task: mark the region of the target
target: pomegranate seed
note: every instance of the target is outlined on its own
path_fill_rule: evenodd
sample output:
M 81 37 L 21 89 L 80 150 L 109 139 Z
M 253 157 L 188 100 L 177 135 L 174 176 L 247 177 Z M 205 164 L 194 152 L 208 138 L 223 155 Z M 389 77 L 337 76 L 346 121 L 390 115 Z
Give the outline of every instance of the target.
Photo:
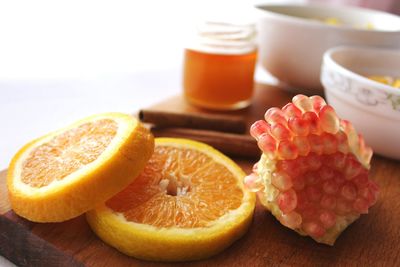
M 286 172 L 290 177 L 294 177 L 299 175 L 300 174 L 297 162 L 294 160 L 281 160 L 277 162 L 277 170 L 280 171 Z
M 291 134 L 289 130 L 283 125 L 281 123 L 277 123 L 271 126 L 271 133 L 275 138 L 275 139 L 280 141 L 281 140 L 286 140 L 291 138 Z
M 264 153 L 271 152 L 275 152 L 276 148 L 276 140 L 270 135 L 266 133 L 265 133 L 261 135 L 258 141 L 258 146 Z
M 354 200 L 357 196 L 357 191 L 355 186 L 351 183 L 346 183 L 341 189 L 341 195 L 347 200 Z
M 333 212 L 324 210 L 326 211 L 322 211 L 319 218 L 322 224 L 325 228 L 326 229 L 328 229 L 334 226 L 336 222 L 336 216 Z
M 321 133 L 320 132 L 320 122 L 318 116 L 313 112 L 305 112 L 302 117 L 303 120 L 306 121 L 309 126 L 309 132 L 315 134 Z
M 363 134 L 359 134 L 358 136 L 359 142 L 359 150 L 361 159 L 364 163 L 368 164 L 370 161 L 372 157 L 373 152 L 371 148 L 367 146 L 366 147 L 365 141 L 362 135 Z
M 317 154 L 313 153 L 309 153 L 309 154 L 306 158 L 306 162 L 309 169 L 310 170 L 317 170 L 321 167 L 322 163 L 320 158 Z
M 345 215 L 351 212 L 352 211 L 352 207 L 349 202 L 348 203 L 345 199 L 341 199 L 341 198 L 337 200 L 336 207 L 336 212 L 341 215 Z
M 376 189 L 371 189 L 369 184 L 368 183 L 368 187 L 361 189 L 358 190 L 358 196 L 365 199 L 370 206 L 371 206 L 376 203 L 378 195 L 378 191 L 377 193 Z
M 324 182 L 322 188 L 323 186 L 323 191 L 328 194 L 336 194 L 338 192 L 339 188 L 338 184 L 332 179 L 331 179 Z
M 362 171 L 359 175 L 352 179 L 352 181 L 357 187 L 359 189 L 367 187 L 368 183 L 368 173 L 364 171 Z
M 286 226 L 292 229 L 299 228 L 301 225 L 302 221 L 302 217 L 297 212 L 293 211 L 286 214 L 283 214 L 280 218 L 281 223 Z
M 360 132 L 358 135 L 358 141 L 360 150 L 363 151 L 366 147 L 365 141 L 363 136 Z
M 335 168 L 335 165 L 332 159 L 333 158 L 332 156 L 333 154 L 329 155 L 322 155 L 320 156 L 323 167 L 321 169 L 325 168 L 329 168 L 333 170 L 334 172 Z
M 344 172 L 346 179 L 350 180 L 356 176 L 361 172 L 363 167 L 361 165 L 357 160 L 352 157 L 349 157 L 347 160 L 346 167 L 345 165 Z
M 318 210 L 315 205 L 314 203 L 308 202 L 307 207 L 303 210 L 302 215 L 303 221 L 309 221 L 318 219 Z
M 287 118 L 296 117 L 301 117 L 302 113 L 300 109 L 296 107 L 293 103 L 287 103 L 282 109 L 283 113 L 285 114 Z
M 269 133 L 270 127 L 266 121 L 262 120 L 259 120 L 257 121 L 251 125 L 250 130 L 250 132 L 251 136 L 258 140 L 261 135 L 265 133 Z
M 309 170 L 308 169 L 309 167 L 307 165 L 307 158 L 303 156 L 301 157 L 299 157 L 294 160 L 295 161 L 296 161 L 299 171 L 299 173 L 303 174 L 304 173 Z
M 362 188 L 358 190 L 358 196 L 363 198 L 367 200 L 369 202 L 371 201 L 373 197 L 371 192 L 368 187 L 368 184 L 367 187 Z
M 306 192 L 308 196 L 308 199 L 313 202 L 317 202 L 321 199 L 322 195 L 322 194 L 320 190 L 317 186 L 309 186 L 306 188 Z
M 349 147 L 346 133 L 340 131 L 335 134 L 335 135 L 337 142 L 337 147 L 338 151 L 343 153 L 346 154 L 349 152 Z
M 281 211 L 285 214 L 286 214 L 292 211 L 296 208 L 297 204 L 297 197 L 296 192 L 292 189 L 287 190 L 289 191 L 282 192 L 278 195 L 277 199 L 278 205 Z
M 322 130 L 328 133 L 334 134 L 338 132 L 339 130 L 339 120 L 333 108 L 329 105 L 324 105 L 321 109 L 319 113 L 320 123 Z
M 367 201 L 365 199 L 361 198 L 357 198 L 354 202 L 353 204 L 353 208 L 355 212 L 363 214 L 367 214 L 368 212 L 369 205 Z
M 312 108 L 312 104 L 310 100 L 307 96 L 299 94 L 299 95 L 294 96 L 292 100 L 293 104 L 301 110 L 306 112 L 307 111 L 311 111 L 313 107 Z
M 307 195 L 305 191 L 298 191 L 297 194 L 297 204 L 296 209 L 300 211 L 306 209 L 308 206 L 308 202 Z
M 284 140 L 286 141 L 281 141 L 278 146 L 278 155 L 283 159 L 296 159 L 298 156 L 298 152 L 297 148 L 292 142 L 288 141 Z
M 352 124 L 348 121 L 347 120 L 343 120 L 342 119 L 341 124 L 347 136 L 348 142 L 348 144 L 352 151 L 356 150 L 358 147 L 358 135 Z
M 321 136 L 323 147 L 323 153 L 326 154 L 331 154 L 336 152 L 337 150 L 337 141 L 334 135 L 327 133 L 323 133 Z
M 310 134 L 308 137 L 308 139 L 310 146 L 310 151 L 311 151 L 320 155 L 323 151 L 323 144 L 321 139 L 320 136 L 314 134 Z
M 322 180 L 327 180 L 333 178 L 335 174 L 333 170 L 330 168 L 328 167 L 324 167 L 319 169 L 319 176 L 320 176 Z
M 306 233 L 311 236 L 317 238 L 321 237 L 325 234 L 325 230 L 319 223 L 315 222 L 311 221 L 313 222 L 308 222 L 303 224 L 303 228 Z
M 340 173 L 335 173 L 335 175 L 334 179 L 335 183 L 337 183 L 339 186 L 340 188 L 346 181 L 346 180 L 342 174 Z
M 336 198 L 333 196 L 327 195 L 323 195 L 320 203 L 321 207 L 325 208 L 326 209 L 331 209 L 333 210 L 336 206 Z
M 338 152 L 331 155 L 330 160 L 333 164 L 333 167 L 336 169 L 341 171 L 345 166 L 346 162 L 346 155 L 340 152 Z
M 325 100 L 321 97 L 317 95 L 313 96 L 312 95 L 309 99 L 311 100 L 312 105 L 315 112 L 319 112 L 322 107 L 326 105 L 326 104 Z
M 296 146 L 298 150 L 298 154 L 301 156 L 305 156 L 309 153 L 310 149 L 310 145 L 309 145 L 307 137 L 301 136 L 297 136 L 293 138 L 293 144 Z
M 291 177 L 284 172 L 274 172 L 272 175 L 271 183 L 277 188 L 282 191 L 285 191 L 289 189 L 293 186 Z
M 261 180 L 259 176 L 253 173 L 245 177 L 244 182 L 246 188 L 253 192 L 257 192 L 263 189 L 264 187 Z
M 285 125 L 287 124 L 287 121 L 284 114 L 281 109 L 274 107 L 269 109 L 268 109 L 264 116 L 265 120 L 272 125 L 278 123 Z
M 366 164 L 370 163 L 371 159 L 373 155 L 373 150 L 369 147 L 365 147 L 364 151 L 362 153 L 362 159 Z
M 296 135 L 301 136 L 307 136 L 309 133 L 309 123 L 300 117 L 290 117 L 288 121 L 288 126 L 291 131 Z
M 317 183 L 319 178 L 319 177 L 318 173 L 314 172 L 309 172 L 304 175 L 305 181 L 307 185 L 313 185 Z
M 296 191 L 301 190 L 305 187 L 305 181 L 303 177 L 304 176 L 299 175 L 297 176 L 292 177 L 293 190 L 294 188 Z

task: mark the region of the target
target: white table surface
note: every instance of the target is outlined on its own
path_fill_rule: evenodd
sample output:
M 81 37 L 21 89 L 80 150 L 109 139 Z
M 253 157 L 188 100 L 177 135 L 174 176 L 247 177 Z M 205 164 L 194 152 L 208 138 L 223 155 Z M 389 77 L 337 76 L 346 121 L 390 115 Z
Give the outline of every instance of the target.
M 113 111 L 131 113 L 155 103 L 173 95 L 180 93 L 180 70 L 176 69 L 167 70 L 105 75 L 88 79 L 75 79 L 51 81 L 18 81 L 0 82 L 0 119 L 1 123 L 0 146 L 1 155 L 0 160 L 0 169 L 6 169 L 11 158 L 22 145 L 34 138 L 66 125 L 86 116 L 97 113 Z

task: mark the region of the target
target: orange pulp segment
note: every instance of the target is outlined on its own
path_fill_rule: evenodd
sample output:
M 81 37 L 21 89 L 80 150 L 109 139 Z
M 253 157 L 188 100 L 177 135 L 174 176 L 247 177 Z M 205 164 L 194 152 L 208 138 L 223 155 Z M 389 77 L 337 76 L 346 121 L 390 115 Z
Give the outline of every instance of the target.
M 34 148 L 30 153 L 28 157 L 24 162 L 21 177 L 22 182 L 32 187 L 40 187 L 47 186 L 55 180 L 61 180 L 70 174 L 78 170 L 97 159 L 101 153 L 105 150 L 117 132 L 118 126 L 115 121 L 108 119 L 103 119 L 95 121 L 87 122 L 75 128 L 70 129 L 54 137 L 49 141 Z
M 152 157 L 139 177 L 125 189 L 114 197 L 106 202 L 106 205 L 114 211 L 122 213 L 127 220 L 138 223 L 143 223 L 159 227 L 177 227 L 184 228 L 205 227 L 211 222 L 240 206 L 243 198 L 243 193 L 234 174 L 229 171 L 226 166 L 214 161 L 212 157 L 191 148 L 177 148 L 169 146 L 156 146 Z

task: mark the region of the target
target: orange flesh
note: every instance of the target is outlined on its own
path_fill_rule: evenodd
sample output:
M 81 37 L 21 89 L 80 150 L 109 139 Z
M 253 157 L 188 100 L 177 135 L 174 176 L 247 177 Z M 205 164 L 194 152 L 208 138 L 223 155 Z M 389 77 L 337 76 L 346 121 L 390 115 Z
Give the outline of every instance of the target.
M 35 148 L 24 162 L 21 178 L 22 182 L 36 188 L 44 187 L 56 180 L 61 180 L 70 174 L 78 170 L 84 166 L 96 160 L 109 144 L 117 132 L 117 123 L 109 119 L 103 119 L 83 124 L 75 128 L 69 130 L 53 138 L 49 141 Z
M 210 157 L 194 150 L 164 146 L 156 146 L 154 154 L 138 178 L 124 190 L 106 202 L 106 205 L 114 211 L 122 213 L 128 221 L 162 227 L 168 227 L 191 228 L 208 226 L 213 221 L 241 205 L 243 196 L 242 190 L 238 185 L 238 180 L 226 167 L 213 161 Z

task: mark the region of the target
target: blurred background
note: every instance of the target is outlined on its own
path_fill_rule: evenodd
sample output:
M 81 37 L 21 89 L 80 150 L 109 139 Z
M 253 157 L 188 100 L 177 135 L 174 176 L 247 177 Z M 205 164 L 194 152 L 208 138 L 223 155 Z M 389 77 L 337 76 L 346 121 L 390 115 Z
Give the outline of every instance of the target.
M 400 1 L 392 0 L 315 0 L 307 1 L 303 0 L 291 1 L 275 0 L 253 1 L 247 0 L 237 1 L 195 1 L 191 0 L 187 1 L 172 0 L 168 1 L 155 0 L 147 1 L 40 1 L 2 1 L 0 8 L 0 60 L 0 80 L 21 79 L 88 77 L 101 73 L 122 73 L 179 67 L 185 35 L 191 23 L 207 12 L 219 10 L 223 13 L 236 8 L 249 8 L 255 4 L 266 3 L 301 2 L 316 2 L 328 4 L 349 4 L 390 11 L 397 13 L 400 7 Z

